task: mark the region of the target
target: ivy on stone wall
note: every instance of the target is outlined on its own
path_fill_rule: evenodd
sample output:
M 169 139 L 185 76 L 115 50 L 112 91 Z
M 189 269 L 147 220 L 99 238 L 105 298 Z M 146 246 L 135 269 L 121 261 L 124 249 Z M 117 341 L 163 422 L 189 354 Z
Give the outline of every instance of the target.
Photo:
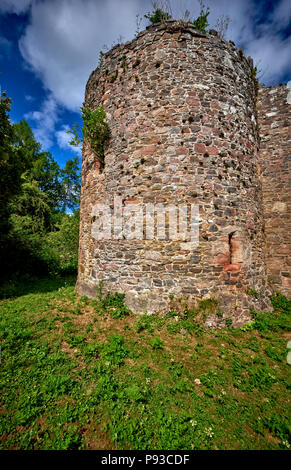
M 109 141 L 110 135 L 111 133 L 109 125 L 106 120 L 106 114 L 104 108 L 100 106 L 94 110 L 84 107 L 81 108 L 82 113 L 83 125 L 82 132 L 85 139 L 89 141 L 91 149 L 97 156 L 100 162 L 100 169 L 102 170 L 104 167 L 104 151 L 106 143 Z M 82 138 L 80 137 L 77 125 L 74 125 L 72 130 L 67 132 L 72 133 L 74 137 L 69 144 L 78 146 L 82 142 Z
M 106 120 L 106 114 L 103 107 L 99 106 L 96 110 L 93 111 L 88 108 L 83 107 L 81 108 L 82 114 L 83 123 L 84 123 L 82 131 L 85 138 L 89 140 L 91 148 L 96 154 L 99 158 L 101 164 L 100 169 L 104 168 L 104 148 L 110 137 L 110 128 Z

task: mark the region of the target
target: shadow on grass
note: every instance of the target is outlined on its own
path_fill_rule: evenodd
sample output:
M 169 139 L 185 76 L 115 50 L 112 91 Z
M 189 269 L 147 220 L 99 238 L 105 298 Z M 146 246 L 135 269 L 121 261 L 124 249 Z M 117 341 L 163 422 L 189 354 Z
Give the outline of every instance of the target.
M 61 287 L 66 286 L 74 286 L 76 282 L 76 275 L 67 275 L 52 277 L 39 277 L 26 275 L 20 278 L 16 279 L 9 280 L 1 283 L 0 288 L 0 299 L 6 299 L 18 297 L 29 294 L 36 293 L 43 293 L 55 291 Z

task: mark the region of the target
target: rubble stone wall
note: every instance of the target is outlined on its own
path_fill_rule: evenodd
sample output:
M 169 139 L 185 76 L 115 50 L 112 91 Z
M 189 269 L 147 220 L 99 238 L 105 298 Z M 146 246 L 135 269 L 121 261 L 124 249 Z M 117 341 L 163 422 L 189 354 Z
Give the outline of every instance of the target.
M 291 100 L 291 89 L 285 84 L 272 87 L 261 86 L 259 91 L 258 108 L 258 118 L 260 130 L 260 146 L 259 159 L 260 163 L 266 240 L 266 256 L 268 279 L 274 290 L 279 290 L 286 296 L 291 297 L 291 131 L 290 122 Z
M 86 87 L 85 106 L 95 109 L 100 105 L 104 106 L 111 131 L 111 138 L 105 153 L 105 166 L 103 171 L 89 144 L 85 142 L 83 153 L 78 292 L 92 296 L 96 295 L 98 284 L 102 281 L 106 290 L 126 293 L 126 302 L 133 311 L 137 313 L 167 311 L 172 301 L 169 297 L 186 299 L 190 302 L 213 296 L 219 300 L 223 317 L 208 317 L 208 326 L 216 326 L 223 323 L 227 317 L 231 317 L 234 325 L 241 325 L 250 319 L 249 308 L 265 309 L 269 307 L 265 259 L 265 242 L 258 160 L 259 141 L 256 114 L 256 89 L 252 72 L 253 63 L 230 43 L 213 34 L 203 34 L 178 21 L 169 21 L 164 24 L 149 27 L 132 41 L 112 49 L 104 56 L 104 60 L 91 74 Z M 91 232 L 94 221 L 93 208 L 96 203 L 113 204 L 115 195 L 121 197 L 123 204 L 197 204 L 199 208 L 199 246 L 193 250 L 189 244 L 180 241 L 149 239 L 132 240 L 122 239 L 95 240 Z

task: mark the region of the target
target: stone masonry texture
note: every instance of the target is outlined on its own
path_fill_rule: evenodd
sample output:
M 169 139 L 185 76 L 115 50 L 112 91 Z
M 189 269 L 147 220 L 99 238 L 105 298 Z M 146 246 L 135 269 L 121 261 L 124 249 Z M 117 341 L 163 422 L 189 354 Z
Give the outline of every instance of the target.
M 175 308 L 175 298 L 190 304 L 209 297 L 218 299 L 222 315 L 208 315 L 205 326 L 216 327 L 225 324 L 227 318 L 231 318 L 234 326 L 241 326 L 251 319 L 250 309 L 270 310 L 269 296 L 272 291 L 267 278 L 286 293 L 290 292 L 290 257 L 288 270 L 288 255 L 290 251 L 290 225 L 287 221 L 288 205 L 287 179 L 289 166 L 287 141 L 288 125 L 286 87 L 260 88 L 259 99 L 252 71 L 252 60 L 213 32 L 203 35 L 188 24 L 174 20 L 149 27 L 130 42 L 116 46 L 106 53 L 101 64 L 91 73 L 86 88 L 84 105 L 93 110 L 100 106 L 104 107 L 112 135 L 105 152 L 105 165 L 102 172 L 99 161 L 87 141 L 83 146 L 79 270 L 76 289 L 79 293 L 94 297 L 101 280 L 107 292 L 124 292 L 128 307 L 135 313 L 165 312 Z M 119 196 L 124 204 L 197 204 L 199 208 L 199 245 L 193 250 L 187 243 L 171 240 L 146 239 L 132 240 L 115 238 L 96 240 L 91 232 L 94 221 L 93 207 L 98 203 L 113 206 L 114 196 Z M 257 113 L 257 107 L 261 115 L 261 150 Z
M 274 87 L 260 87 L 258 105 L 258 117 L 261 139 L 259 156 L 261 176 L 266 240 L 266 258 L 268 279 L 274 290 L 281 291 L 286 297 L 291 297 L 291 177 L 291 134 L 290 119 L 291 89 L 284 85 L 279 85 Z

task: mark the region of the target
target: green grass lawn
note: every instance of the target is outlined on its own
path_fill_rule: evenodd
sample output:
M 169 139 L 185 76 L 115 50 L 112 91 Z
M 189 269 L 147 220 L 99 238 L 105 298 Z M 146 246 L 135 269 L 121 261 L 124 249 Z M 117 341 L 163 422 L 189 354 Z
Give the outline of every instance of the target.
M 289 449 L 291 444 L 290 409 L 290 366 L 286 361 L 286 343 L 291 337 L 290 302 L 279 295 L 273 298 L 275 313 L 255 315 L 253 325 L 240 329 L 204 330 L 190 311 L 182 315 L 172 311 L 165 317 L 132 315 L 124 306 L 122 295 L 114 295 L 104 300 L 91 300 L 74 293 L 74 280 L 56 280 L 37 280 L 22 285 L 22 289 L 6 289 L 9 295 L 20 295 L 0 300 L 1 375 L 0 382 L 0 449 L 186 449 Z

